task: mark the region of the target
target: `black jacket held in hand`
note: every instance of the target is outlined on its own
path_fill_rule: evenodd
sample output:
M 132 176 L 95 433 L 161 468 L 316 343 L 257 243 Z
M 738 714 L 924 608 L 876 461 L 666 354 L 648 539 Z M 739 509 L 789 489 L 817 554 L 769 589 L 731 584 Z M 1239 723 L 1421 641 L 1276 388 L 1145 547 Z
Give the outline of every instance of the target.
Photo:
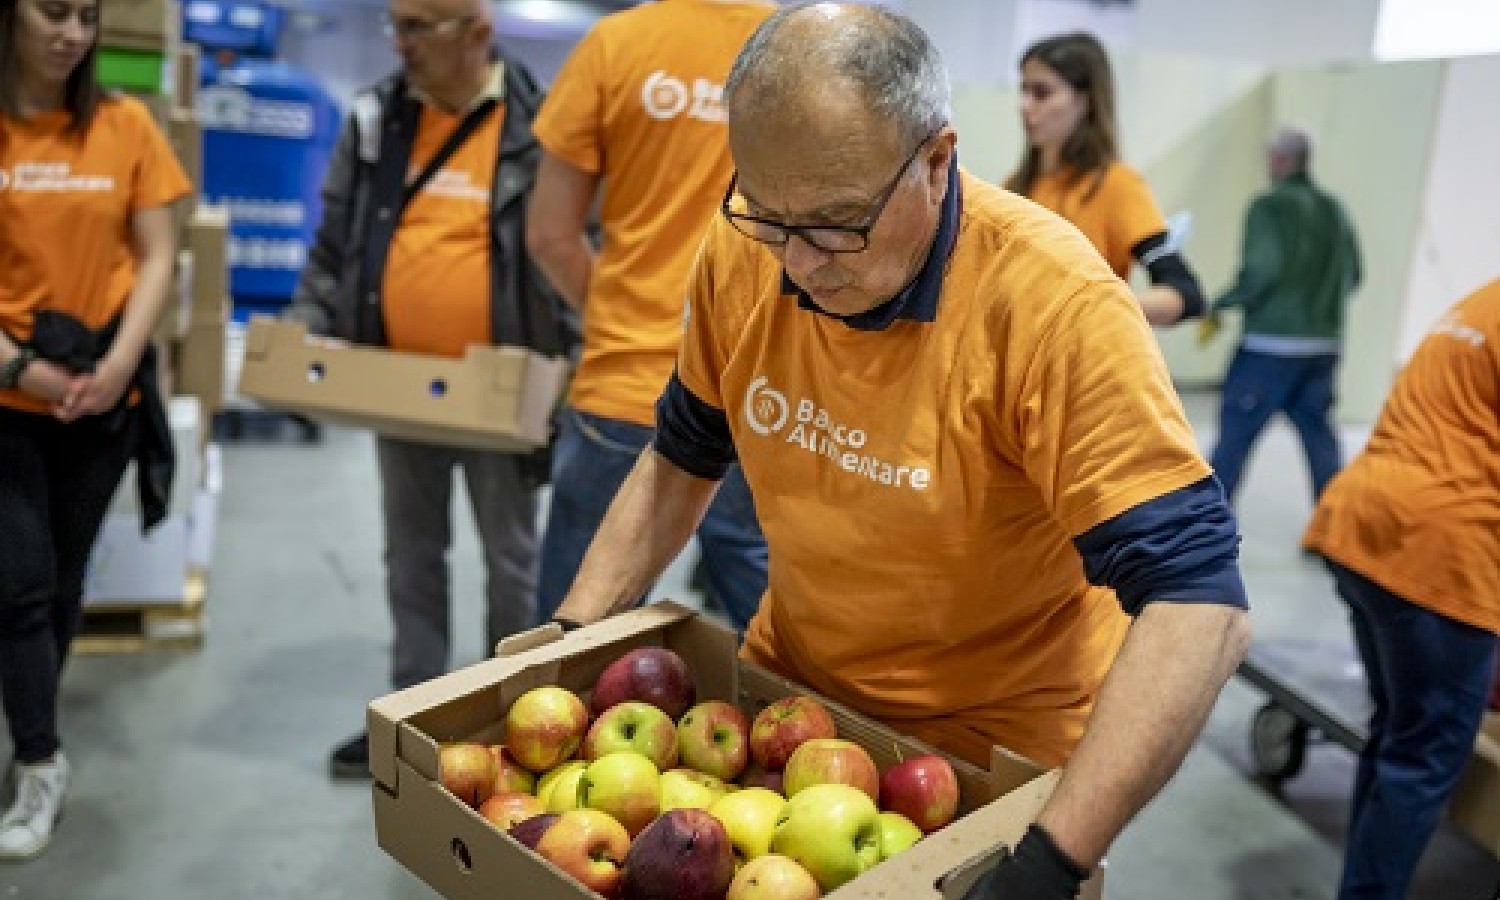
M 112 409 L 94 417 L 102 427 L 113 432 L 122 431 L 125 424 L 131 388 L 139 392 L 141 421 L 132 455 L 137 467 L 137 486 L 144 530 L 149 530 L 166 518 L 175 467 L 175 455 L 170 428 L 159 384 L 155 345 L 148 342 L 139 364 L 118 404 Z M 111 347 L 120 327 L 121 317 L 117 316 L 102 330 L 92 331 L 76 317 L 60 311 L 44 309 L 36 312 L 30 345 L 40 358 L 57 364 L 73 372 L 91 372 Z

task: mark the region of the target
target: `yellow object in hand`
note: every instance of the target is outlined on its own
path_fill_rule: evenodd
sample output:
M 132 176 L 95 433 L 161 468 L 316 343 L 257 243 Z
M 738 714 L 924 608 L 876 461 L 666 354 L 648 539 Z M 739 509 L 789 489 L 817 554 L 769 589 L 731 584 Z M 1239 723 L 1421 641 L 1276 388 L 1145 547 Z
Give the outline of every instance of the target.
M 1222 329 L 1222 321 L 1220 315 L 1214 311 L 1203 317 L 1197 325 L 1197 343 L 1201 348 L 1210 344 Z

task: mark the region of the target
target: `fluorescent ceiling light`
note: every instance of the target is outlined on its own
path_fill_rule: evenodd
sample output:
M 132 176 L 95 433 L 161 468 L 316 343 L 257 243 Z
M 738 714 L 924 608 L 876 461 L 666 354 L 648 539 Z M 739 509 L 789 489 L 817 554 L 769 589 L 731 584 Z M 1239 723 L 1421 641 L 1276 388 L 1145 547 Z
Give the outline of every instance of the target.
M 1393 60 L 1465 56 L 1500 52 L 1500 3 L 1495 0 L 1382 0 L 1377 18 L 1373 54 L 1379 60 Z

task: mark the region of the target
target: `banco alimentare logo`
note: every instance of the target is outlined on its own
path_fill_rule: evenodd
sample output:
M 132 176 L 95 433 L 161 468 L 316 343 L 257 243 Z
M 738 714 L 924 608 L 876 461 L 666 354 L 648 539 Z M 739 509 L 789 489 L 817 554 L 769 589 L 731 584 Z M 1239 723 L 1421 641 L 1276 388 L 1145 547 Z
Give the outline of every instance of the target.
M 644 111 L 653 119 L 668 120 L 683 115 L 706 122 L 722 123 L 728 120 L 723 104 L 723 85 L 701 77 L 693 79 L 690 86 L 686 81 L 659 69 L 650 74 L 642 84 L 641 99 Z
M 765 437 L 778 432 L 786 425 L 790 412 L 789 404 L 784 394 L 777 390 L 768 386 L 768 378 L 761 376 L 754 379 L 747 389 L 744 401 L 744 414 L 747 425 L 757 434 Z

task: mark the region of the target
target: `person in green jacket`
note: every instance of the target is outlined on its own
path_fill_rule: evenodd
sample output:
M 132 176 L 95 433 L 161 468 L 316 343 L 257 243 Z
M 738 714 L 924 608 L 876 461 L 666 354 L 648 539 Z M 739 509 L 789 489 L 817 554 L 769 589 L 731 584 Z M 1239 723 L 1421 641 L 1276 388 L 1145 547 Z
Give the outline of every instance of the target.
M 1210 461 L 1228 496 L 1234 499 L 1250 450 L 1275 413 L 1284 412 L 1298 432 L 1308 463 L 1315 501 L 1342 465 L 1341 451 L 1331 418 L 1347 300 L 1362 279 L 1357 239 L 1341 203 L 1314 183 L 1309 173 L 1311 142 L 1305 131 L 1282 127 L 1267 146 L 1272 189 L 1254 199 L 1247 216 L 1241 269 L 1233 286 L 1213 302 L 1200 334 L 1209 338 L 1218 327 L 1224 309 L 1243 309 L 1243 337 L 1222 385 L 1219 438 Z

